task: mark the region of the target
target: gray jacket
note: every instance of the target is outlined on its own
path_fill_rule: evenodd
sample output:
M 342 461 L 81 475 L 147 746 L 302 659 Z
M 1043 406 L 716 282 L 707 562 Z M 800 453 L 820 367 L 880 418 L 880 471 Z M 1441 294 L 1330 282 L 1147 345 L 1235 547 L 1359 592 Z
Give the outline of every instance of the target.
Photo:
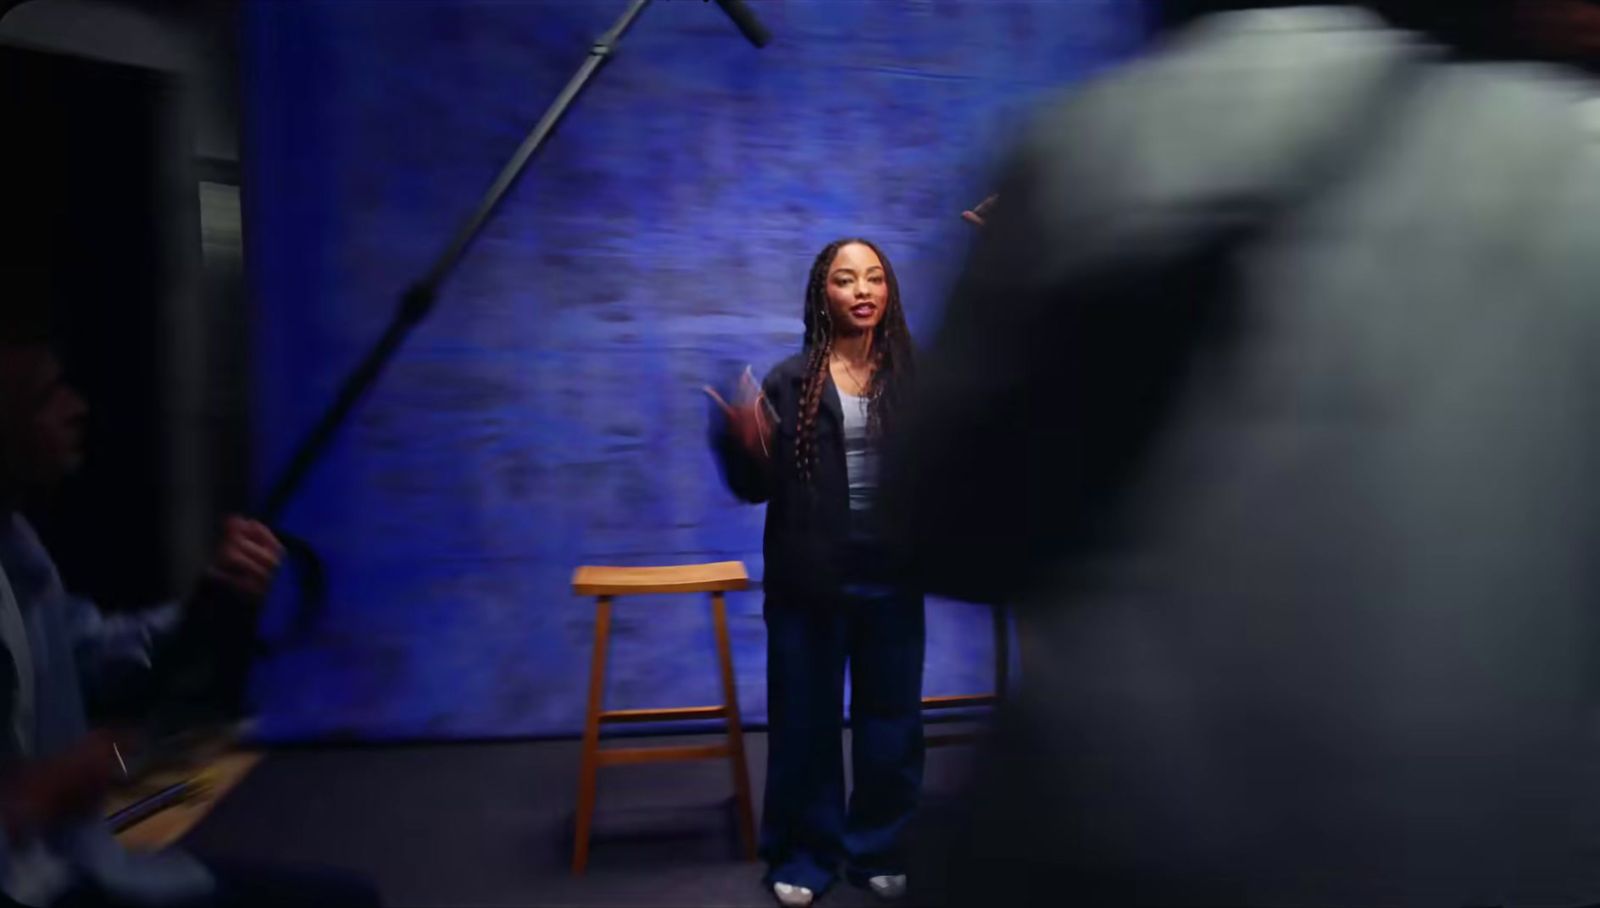
M 1600 249 L 1600 123 L 1581 79 L 1534 65 L 1456 63 L 1355 9 L 1319 8 L 1217 15 L 1039 115 L 1002 184 L 1000 202 L 923 360 L 919 394 L 935 404 L 914 412 L 885 493 L 914 541 L 930 591 L 1017 602 L 1027 637 L 1024 692 L 979 780 L 968 869 L 991 885 L 1164 904 L 1566 904 L 1600 900 Z
M 53 562 L 29 523 L 19 514 L 0 512 L 0 733 L 0 773 L 22 760 L 50 758 L 69 748 L 88 732 L 83 695 L 85 685 L 116 682 L 118 664 L 146 663 L 158 640 L 174 632 L 182 613 L 176 603 L 142 614 L 104 615 L 91 603 L 67 592 Z M 0 839 L 0 894 L 24 905 L 46 906 L 76 885 L 90 884 L 129 904 L 159 905 L 189 903 L 213 891 L 214 879 L 202 863 L 178 850 L 139 855 L 125 850 L 113 837 L 108 825 L 94 816 L 64 822 L 23 843 Z

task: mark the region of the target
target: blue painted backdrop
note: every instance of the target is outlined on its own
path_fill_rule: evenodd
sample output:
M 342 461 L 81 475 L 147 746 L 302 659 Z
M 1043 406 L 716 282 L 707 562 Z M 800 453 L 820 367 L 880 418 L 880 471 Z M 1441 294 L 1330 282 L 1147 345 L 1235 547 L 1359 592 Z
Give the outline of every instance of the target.
M 316 544 L 331 570 L 331 611 L 312 639 L 260 663 L 254 680 L 267 738 L 466 737 L 574 732 L 581 723 L 593 607 L 567 590 L 573 565 L 743 559 L 759 577 L 761 509 L 738 506 L 722 488 L 703 442 L 707 410 L 697 387 L 752 363 L 759 374 L 798 345 L 803 277 L 816 248 L 841 233 L 876 238 L 897 264 L 914 330 L 924 333 L 969 236 L 957 213 L 983 196 L 983 177 L 1018 114 L 1043 92 L 1085 76 L 1134 50 L 1142 30 L 1134 0 L 755 0 L 777 40 L 762 52 L 751 48 L 709 3 L 661 0 L 648 9 L 472 251 L 439 303 L 333 449 L 284 523 Z M 263 478 L 276 466 L 389 316 L 397 293 L 425 267 L 624 2 L 474 2 L 470 0 L 261 0 L 247 7 L 246 231 L 255 293 L 256 457 Z M 608 698 L 614 707 L 716 702 L 708 612 L 700 600 L 626 599 L 618 607 Z M 967 605 L 931 603 L 926 686 L 929 694 L 986 691 L 991 649 L 986 615 Z M 764 717 L 764 632 L 756 593 L 730 601 L 743 708 L 753 721 Z M 268 611 L 269 628 L 285 619 L 281 593 Z

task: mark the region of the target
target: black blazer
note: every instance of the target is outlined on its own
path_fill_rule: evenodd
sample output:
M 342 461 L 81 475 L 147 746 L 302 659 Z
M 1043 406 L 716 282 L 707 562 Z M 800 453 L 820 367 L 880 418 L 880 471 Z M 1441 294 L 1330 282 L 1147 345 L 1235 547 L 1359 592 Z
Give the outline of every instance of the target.
M 713 419 L 712 446 L 729 489 L 744 502 L 768 504 L 764 536 L 764 585 L 768 595 L 822 601 L 836 595 L 843 578 L 846 539 L 851 520 L 843 441 L 843 411 L 837 390 L 829 377 L 817 412 L 815 473 L 809 485 L 801 479 L 796 462 L 796 436 L 807 357 L 803 351 L 781 362 L 770 371 L 761 385 L 779 418 L 769 463 L 764 464 L 750 456 L 729 434 L 724 420 Z M 884 577 L 897 577 L 903 574 L 903 559 L 880 531 Z

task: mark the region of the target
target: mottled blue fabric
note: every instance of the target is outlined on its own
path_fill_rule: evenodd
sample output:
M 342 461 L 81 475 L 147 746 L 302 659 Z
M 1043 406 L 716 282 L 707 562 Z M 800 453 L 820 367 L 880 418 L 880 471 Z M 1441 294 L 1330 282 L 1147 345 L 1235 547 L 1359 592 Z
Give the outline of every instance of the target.
M 594 607 L 570 594 L 570 571 L 580 563 L 647 564 L 742 559 L 759 578 L 761 509 L 738 506 L 722 485 L 705 447 L 704 382 L 730 380 L 748 363 L 759 374 L 799 347 L 801 299 L 811 256 L 836 235 L 861 234 L 880 242 L 897 267 L 914 331 L 930 324 L 971 231 L 958 214 L 984 196 L 986 175 L 1018 114 L 1044 91 L 1080 78 L 1132 51 L 1142 31 L 1134 0 L 791 1 L 752 3 L 776 37 L 757 52 L 710 3 L 658 2 L 645 11 L 445 287 L 441 301 L 343 432 L 283 523 L 315 544 L 330 568 L 330 611 L 313 638 L 263 661 L 255 677 L 265 737 L 468 737 L 572 732 L 581 725 Z M 624 2 L 367 2 L 363 0 L 260 0 L 247 8 L 246 232 L 254 284 L 256 463 L 263 484 L 390 316 L 397 294 L 425 268 Z M 621 601 L 616 607 L 608 702 L 617 708 L 716 702 L 718 696 L 708 609 L 694 596 Z M 989 619 L 977 609 L 930 602 L 927 688 L 936 694 L 989 688 Z M 765 714 L 763 632 L 757 593 L 731 596 L 732 633 L 745 716 L 759 723 Z M 281 589 L 268 610 L 269 632 L 287 622 L 289 601 Z

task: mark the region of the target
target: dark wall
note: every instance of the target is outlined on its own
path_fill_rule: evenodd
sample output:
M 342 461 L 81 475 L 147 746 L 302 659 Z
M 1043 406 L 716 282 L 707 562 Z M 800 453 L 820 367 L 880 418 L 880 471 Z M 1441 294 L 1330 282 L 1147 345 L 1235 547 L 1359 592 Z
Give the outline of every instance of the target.
M 752 49 L 710 3 L 655 2 L 507 202 L 425 323 L 319 468 L 285 523 L 318 545 L 331 570 L 331 612 L 314 639 L 261 665 L 256 682 L 269 737 L 464 736 L 572 732 L 581 720 L 593 605 L 570 595 L 569 574 L 580 563 L 670 563 L 740 557 L 759 577 L 761 509 L 738 506 L 721 486 L 705 447 L 706 404 L 697 387 L 752 364 L 759 373 L 799 346 L 801 293 L 812 255 L 832 237 L 856 233 L 878 240 L 898 266 L 915 330 L 935 318 L 944 284 L 969 238 L 958 212 L 983 197 L 985 170 L 1018 112 L 1040 95 L 1126 55 L 1140 39 L 1140 10 L 1134 0 L 795 0 L 753 3 L 777 37 L 764 52 Z M 358 0 L 261 1 L 246 8 L 246 239 L 255 298 L 258 481 L 264 481 L 389 316 L 396 297 L 452 232 L 624 2 L 365 2 Z M 703 603 L 666 598 L 619 605 L 609 694 L 613 706 L 687 705 L 717 699 L 708 621 Z M 988 616 L 947 602 L 931 605 L 927 689 L 946 694 L 988 689 Z M 747 716 L 764 716 L 764 635 L 758 594 L 733 597 L 735 657 Z M 282 598 L 270 609 L 269 626 L 288 617 Z
M 157 178 L 163 119 L 173 102 L 173 84 L 150 70 L 0 46 L 0 102 L 3 106 L 4 151 L 0 153 L 6 255 L 19 279 L 6 289 L 6 317 L 26 318 L 43 312 L 70 379 L 91 402 L 87 467 L 54 498 L 33 508 L 34 518 L 71 586 L 112 608 L 146 605 L 176 593 L 180 584 L 171 571 L 168 511 L 175 498 L 165 479 L 172 423 L 164 396 L 162 363 L 171 350 L 160 316 L 165 295 L 171 292 L 171 203 Z

